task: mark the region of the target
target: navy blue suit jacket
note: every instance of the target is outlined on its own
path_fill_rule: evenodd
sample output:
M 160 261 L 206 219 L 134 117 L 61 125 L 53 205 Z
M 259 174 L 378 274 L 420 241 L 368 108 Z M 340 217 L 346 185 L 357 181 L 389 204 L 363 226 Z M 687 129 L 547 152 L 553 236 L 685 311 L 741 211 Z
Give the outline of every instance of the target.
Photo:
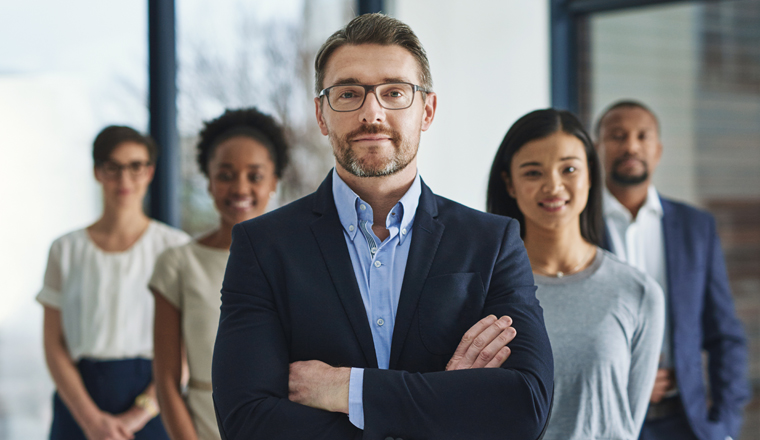
M 553 364 L 551 350 L 529 263 L 515 219 L 482 213 L 437 196 L 423 183 L 392 339 L 390 370 L 378 369 L 371 332 L 336 209 L 329 176 L 315 193 L 274 211 L 236 226 L 222 291 L 221 314 L 212 367 L 214 399 L 222 437 L 229 439 L 323 439 L 328 440 L 401 438 L 407 440 L 434 439 L 536 439 L 546 422 L 553 385 Z M 363 391 L 365 430 L 354 428 L 346 415 L 311 408 L 288 401 L 288 363 L 302 360 L 319 360 L 334 366 L 365 367 Z M 488 314 L 512 316 L 517 336 L 510 345 L 512 354 L 500 369 L 484 369 L 444 372 L 445 366 L 466 330 Z
M 672 348 L 676 381 L 686 414 L 694 433 L 702 440 L 723 440 L 728 436 L 737 437 L 741 426 L 743 406 L 750 396 L 746 377 L 747 361 L 747 343 L 741 324 L 736 315 L 723 255 L 714 219 L 710 214 L 687 205 L 660 197 L 663 209 L 663 233 L 665 244 L 669 317 L 672 329 Z M 712 405 L 708 407 L 708 394 L 703 380 L 702 349 L 708 354 L 708 376 Z M 607 236 L 608 249 L 611 242 Z

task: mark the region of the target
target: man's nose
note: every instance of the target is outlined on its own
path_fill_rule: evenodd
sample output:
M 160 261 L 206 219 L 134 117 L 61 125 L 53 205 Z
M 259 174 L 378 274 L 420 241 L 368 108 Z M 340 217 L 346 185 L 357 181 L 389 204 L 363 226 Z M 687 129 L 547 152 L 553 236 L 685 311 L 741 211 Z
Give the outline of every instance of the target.
M 638 152 L 641 148 L 641 144 L 638 138 L 633 134 L 629 134 L 625 139 L 623 143 L 623 147 L 624 151 L 630 154 L 634 154 Z
M 385 110 L 382 106 L 373 90 L 372 92 L 368 92 L 362 107 L 358 110 L 362 122 L 372 123 L 377 122 L 381 122 L 385 120 Z

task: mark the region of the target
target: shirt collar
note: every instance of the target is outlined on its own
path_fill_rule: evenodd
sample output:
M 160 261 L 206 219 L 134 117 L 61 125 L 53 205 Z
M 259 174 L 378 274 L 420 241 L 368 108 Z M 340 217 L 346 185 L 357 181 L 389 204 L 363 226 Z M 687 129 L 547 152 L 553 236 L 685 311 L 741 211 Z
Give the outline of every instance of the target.
M 605 217 L 612 216 L 625 218 L 629 223 L 633 221 L 630 211 L 621 204 L 609 191 L 605 186 L 603 189 L 603 211 Z M 648 189 L 646 201 L 639 211 L 639 214 L 644 213 L 652 214 L 660 218 L 663 216 L 663 210 L 659 195 L 653 185 L 649 185 Z
M 360 217 L 359 208 L 364 201 L 342 180 L 334 168 L 332 173 L 333 195 L 341 224 L 344 230 L 353 241 L 358 229 L 358 225 Z M 411 230 L 421 194 L 421 179 L 418 172 L 411 186 L 400 200 L 396 206 L 401 205 L 401 210 L 394 207 L 391 211 L 400 212 L 401 218 L 399 231 L 408 231 L 399 235 L 400 244 L 409 236 L 408 232 Z M 390 226 L 391 222 L 390 217 L 386 221 L 386 227 Z M 389 212 L 388 217 L 392 216 Z

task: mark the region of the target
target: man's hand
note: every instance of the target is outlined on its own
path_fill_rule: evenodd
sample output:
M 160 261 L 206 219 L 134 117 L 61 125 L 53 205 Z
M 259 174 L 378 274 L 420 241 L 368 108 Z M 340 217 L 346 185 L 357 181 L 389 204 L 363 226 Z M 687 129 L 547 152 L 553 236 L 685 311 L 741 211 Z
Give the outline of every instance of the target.
M 340 412 L 348 414 L 348 404 L 350 373 L 350 368 L 343 368 L 333 367 L 320 361 L 313 360 L 290 363 L 289 384 L 289 400 L 311 407 L 332 412 Z
M 666 394 L 674 388 L 675 384 L 674 370 L 660 368 L 657 372 L 654 386 L 650 400 L 653 403 L 658 403 L 663 399 Z
M 498 368 L 505 362 L 511 352 L 506 345 L 512 341 L 516 334 L 516 330 L 511 327 L 512 319 L 508 316 L 503 316 L 498 319 L 493 315 L 489 315 L 475 324 L 466 332 L 451 359 L 446 366 L 446 371 L 476 368 Z

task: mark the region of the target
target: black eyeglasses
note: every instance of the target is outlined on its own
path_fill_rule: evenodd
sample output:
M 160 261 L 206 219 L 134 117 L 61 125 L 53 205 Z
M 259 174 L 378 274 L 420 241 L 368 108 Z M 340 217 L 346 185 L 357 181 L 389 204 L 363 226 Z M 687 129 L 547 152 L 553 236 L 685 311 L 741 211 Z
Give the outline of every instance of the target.
M 148 167 L 152 165 L 152 163 L 148 161 L 134 161 L 124 165 L 114 161 L 110 160 L 102 163 L 100 167 L 107 179 L 115 179 L 120 177 L 123 171 L 128 171 L 130 176 L 134 178 L 142 175 L 146 172 Z
M 416 91 L 420 91 L 424 93 L 429 93 L 429 91 L 410 83 L 397 82 L 372 85 L 348 84 L 335 85 L 324 89 L 318 95 L 319 98 L 326 96 L 331 109 L 337 112 L 349 112 L 358 110 L 362 107 L 369 93 L 374 93 L 378 102 L 383 108 L 391 110 L 399 110 L 408 108 L 412 105 Z

